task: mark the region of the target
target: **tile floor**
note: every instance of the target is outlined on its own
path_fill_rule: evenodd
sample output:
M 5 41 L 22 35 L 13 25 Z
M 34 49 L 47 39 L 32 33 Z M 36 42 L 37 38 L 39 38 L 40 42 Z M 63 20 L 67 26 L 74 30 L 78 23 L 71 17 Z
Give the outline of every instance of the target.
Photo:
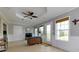
M 5 52 L 65 52 L 63 50 L 55 48 L 55 47 L 45 45 L 39 44 L 34 45 L 30 46 L 26 46 L 24 43 L 20 43 L 20 41 L 18 44 L 16 43 L 17 44 L 13 43 L 15 44 L 11 43 L 13 44 L 12 46 L 10 42 L 10 46 L 9 46 L 7 51 Z

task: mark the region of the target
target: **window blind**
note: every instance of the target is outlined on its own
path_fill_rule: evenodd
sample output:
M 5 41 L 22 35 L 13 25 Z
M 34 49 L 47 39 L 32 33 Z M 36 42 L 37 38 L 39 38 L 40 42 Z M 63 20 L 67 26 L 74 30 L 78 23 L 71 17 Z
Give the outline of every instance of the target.
M 64 18 L 57 20 L 56 23 L 58 23 L 69 20 L 69 17 L 64 17 Z

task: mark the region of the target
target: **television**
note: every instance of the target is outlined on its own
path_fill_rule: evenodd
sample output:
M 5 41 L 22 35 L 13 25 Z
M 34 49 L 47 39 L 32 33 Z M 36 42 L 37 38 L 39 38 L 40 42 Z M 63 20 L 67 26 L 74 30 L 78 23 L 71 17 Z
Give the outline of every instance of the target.
M 27 33 L 26 32 L 25 37 L 32 37 L 32 33 Z
M 6 35 L 8 33 L 5 31 L 3 31 L 3 34 Z

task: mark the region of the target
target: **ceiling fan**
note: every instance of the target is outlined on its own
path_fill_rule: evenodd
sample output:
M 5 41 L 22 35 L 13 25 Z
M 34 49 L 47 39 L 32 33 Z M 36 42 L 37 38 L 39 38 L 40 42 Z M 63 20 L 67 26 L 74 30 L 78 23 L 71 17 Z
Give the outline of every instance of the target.
M 31 19 L 34 18 L 39 18 L 33 14 L 35 13 L 30 11 L 29 11 L 26 13 L 27 12 L 22 12 L 23 15 L 24 13 L 24 18 L 28 17 Z M 30 16 L 31 17 L 29 17 L 29 16 Z

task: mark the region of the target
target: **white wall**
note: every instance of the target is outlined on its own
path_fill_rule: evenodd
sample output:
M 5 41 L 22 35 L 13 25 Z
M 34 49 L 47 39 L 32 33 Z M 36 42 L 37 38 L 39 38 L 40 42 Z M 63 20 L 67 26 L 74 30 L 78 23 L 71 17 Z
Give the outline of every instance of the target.
M 1 27 L 2 29 L 1 22 L 1 17 L 0 20 L 0 39 L 2 36 L 1 30 L 2 32 Z
M 7 33 L 8 34 L 7 37 L 8 37 L 8 41 L 17 41 L 17 40 L 23 40 L 25 38 L 25 29 L 24 26 L 21 26 L 21 25 L 10 24 L 8 23 L 8 20 L 12 20 L 12 19 L 15 20 L 16 18 L 14 13 L 12 15 L 10 15 L 11 13 L 9 13 L 9 15 L 7 15 L 7 12 L 11 10 L 5 10 L 4 8 L 0 8 L 0 38 L 3 38 L 3 23 L 5 23 L 7 25 Z M 17 36 L 13 34 L 17 34 Z M 16 26 L 18 27 L 15 29 Z M 9 17 L 6 17 L 9 16 Z M 12 16 L 12 15 L 14 15 Z M 15 31 L 17 31 L 15 32 Z M 11 11 L 12 12 L 12 11 Z M 17 32 L 17 33 L 16 33 Z
M 34 36 L 34 27 L 26 27 L 25 29 L 25 33 L 32 33 Z
M 63 49 L 67 51 L 79 51 L 79 45 L 78 47 L 79 43 L 79 24 L 75 25 L 71 22 L 76 18 L 77 19 L 79 19 L 79 8 L 76 9 L 69 12 L 59 16 L 53 19 L 54 20 L 53 23 L 54 27 L 53 28 L 54 33 L 52 33 L 53 37 L 52 38 L 52 43 L 51 44 L 55 46 Z M 70 30 L 69 35 L 70 33 L 69 37 L 69 41 L 68 42 L 57 40 L 55 38 L 55 20 L 61 18 L 65 17 L 66 16 L 70 16 L 70 28 L 69 32 Z
M 23 27 L 21 26 L 14 26 L 14 31 L 13 29 L 14 33 L 13 31 L 14 39 L 15 40 L 23 40 L 25 36 Z
M 8 41 L 13 41 L 14 40 L 13 35 L 13 25 L 12 24 L 8 24 Z
M 51 31 L 52 30 L 52 31 L 51 34 L 52 32 L 51 36 L 52 34 L 52 38 L 50 42 L 47 42 L 54 46 L 65 50 L 68 51 L 79 51 L 79 45 L 78 47 L 79 43 L 79 23 L 76 25 L 75 26 L 72 22 L 75 18 L 78 19 L 79 19 L 79 8 L 77 8 L 73 10 L 64 14 L 58 16 L 54 18 L 47 22 L 42 23 L 36 26 L 39 27 L 39 25 L 44 24 L 46 27 L 46 23 L 47 24 L 51 23 L 52 27 Z M 69 37 L 69 41 L 68 42 L 59 40 L 56 40 L 55 35 L 55 21 L 58 19 L 65 17 L 66 16 L 70 16 L 70 24 Z M 47 34 L 45 33 L 44 33 L 45 36 Z M 45 31 L 46 32 L 46 28 Z M 53 16 L 53 15 L 52 14 L 52 16 Z
M 8 26 L 8 41 L 13 41 L 24 40 L 25 36 L 25 28 L 23 26 L 10 24 Z
M 7 18 L 6 20 L 3 16 L 2 18 L 0 13 L 0 38 L 3 38 L 3 24 L 6 24 L 8 28 L 7 22 Z

